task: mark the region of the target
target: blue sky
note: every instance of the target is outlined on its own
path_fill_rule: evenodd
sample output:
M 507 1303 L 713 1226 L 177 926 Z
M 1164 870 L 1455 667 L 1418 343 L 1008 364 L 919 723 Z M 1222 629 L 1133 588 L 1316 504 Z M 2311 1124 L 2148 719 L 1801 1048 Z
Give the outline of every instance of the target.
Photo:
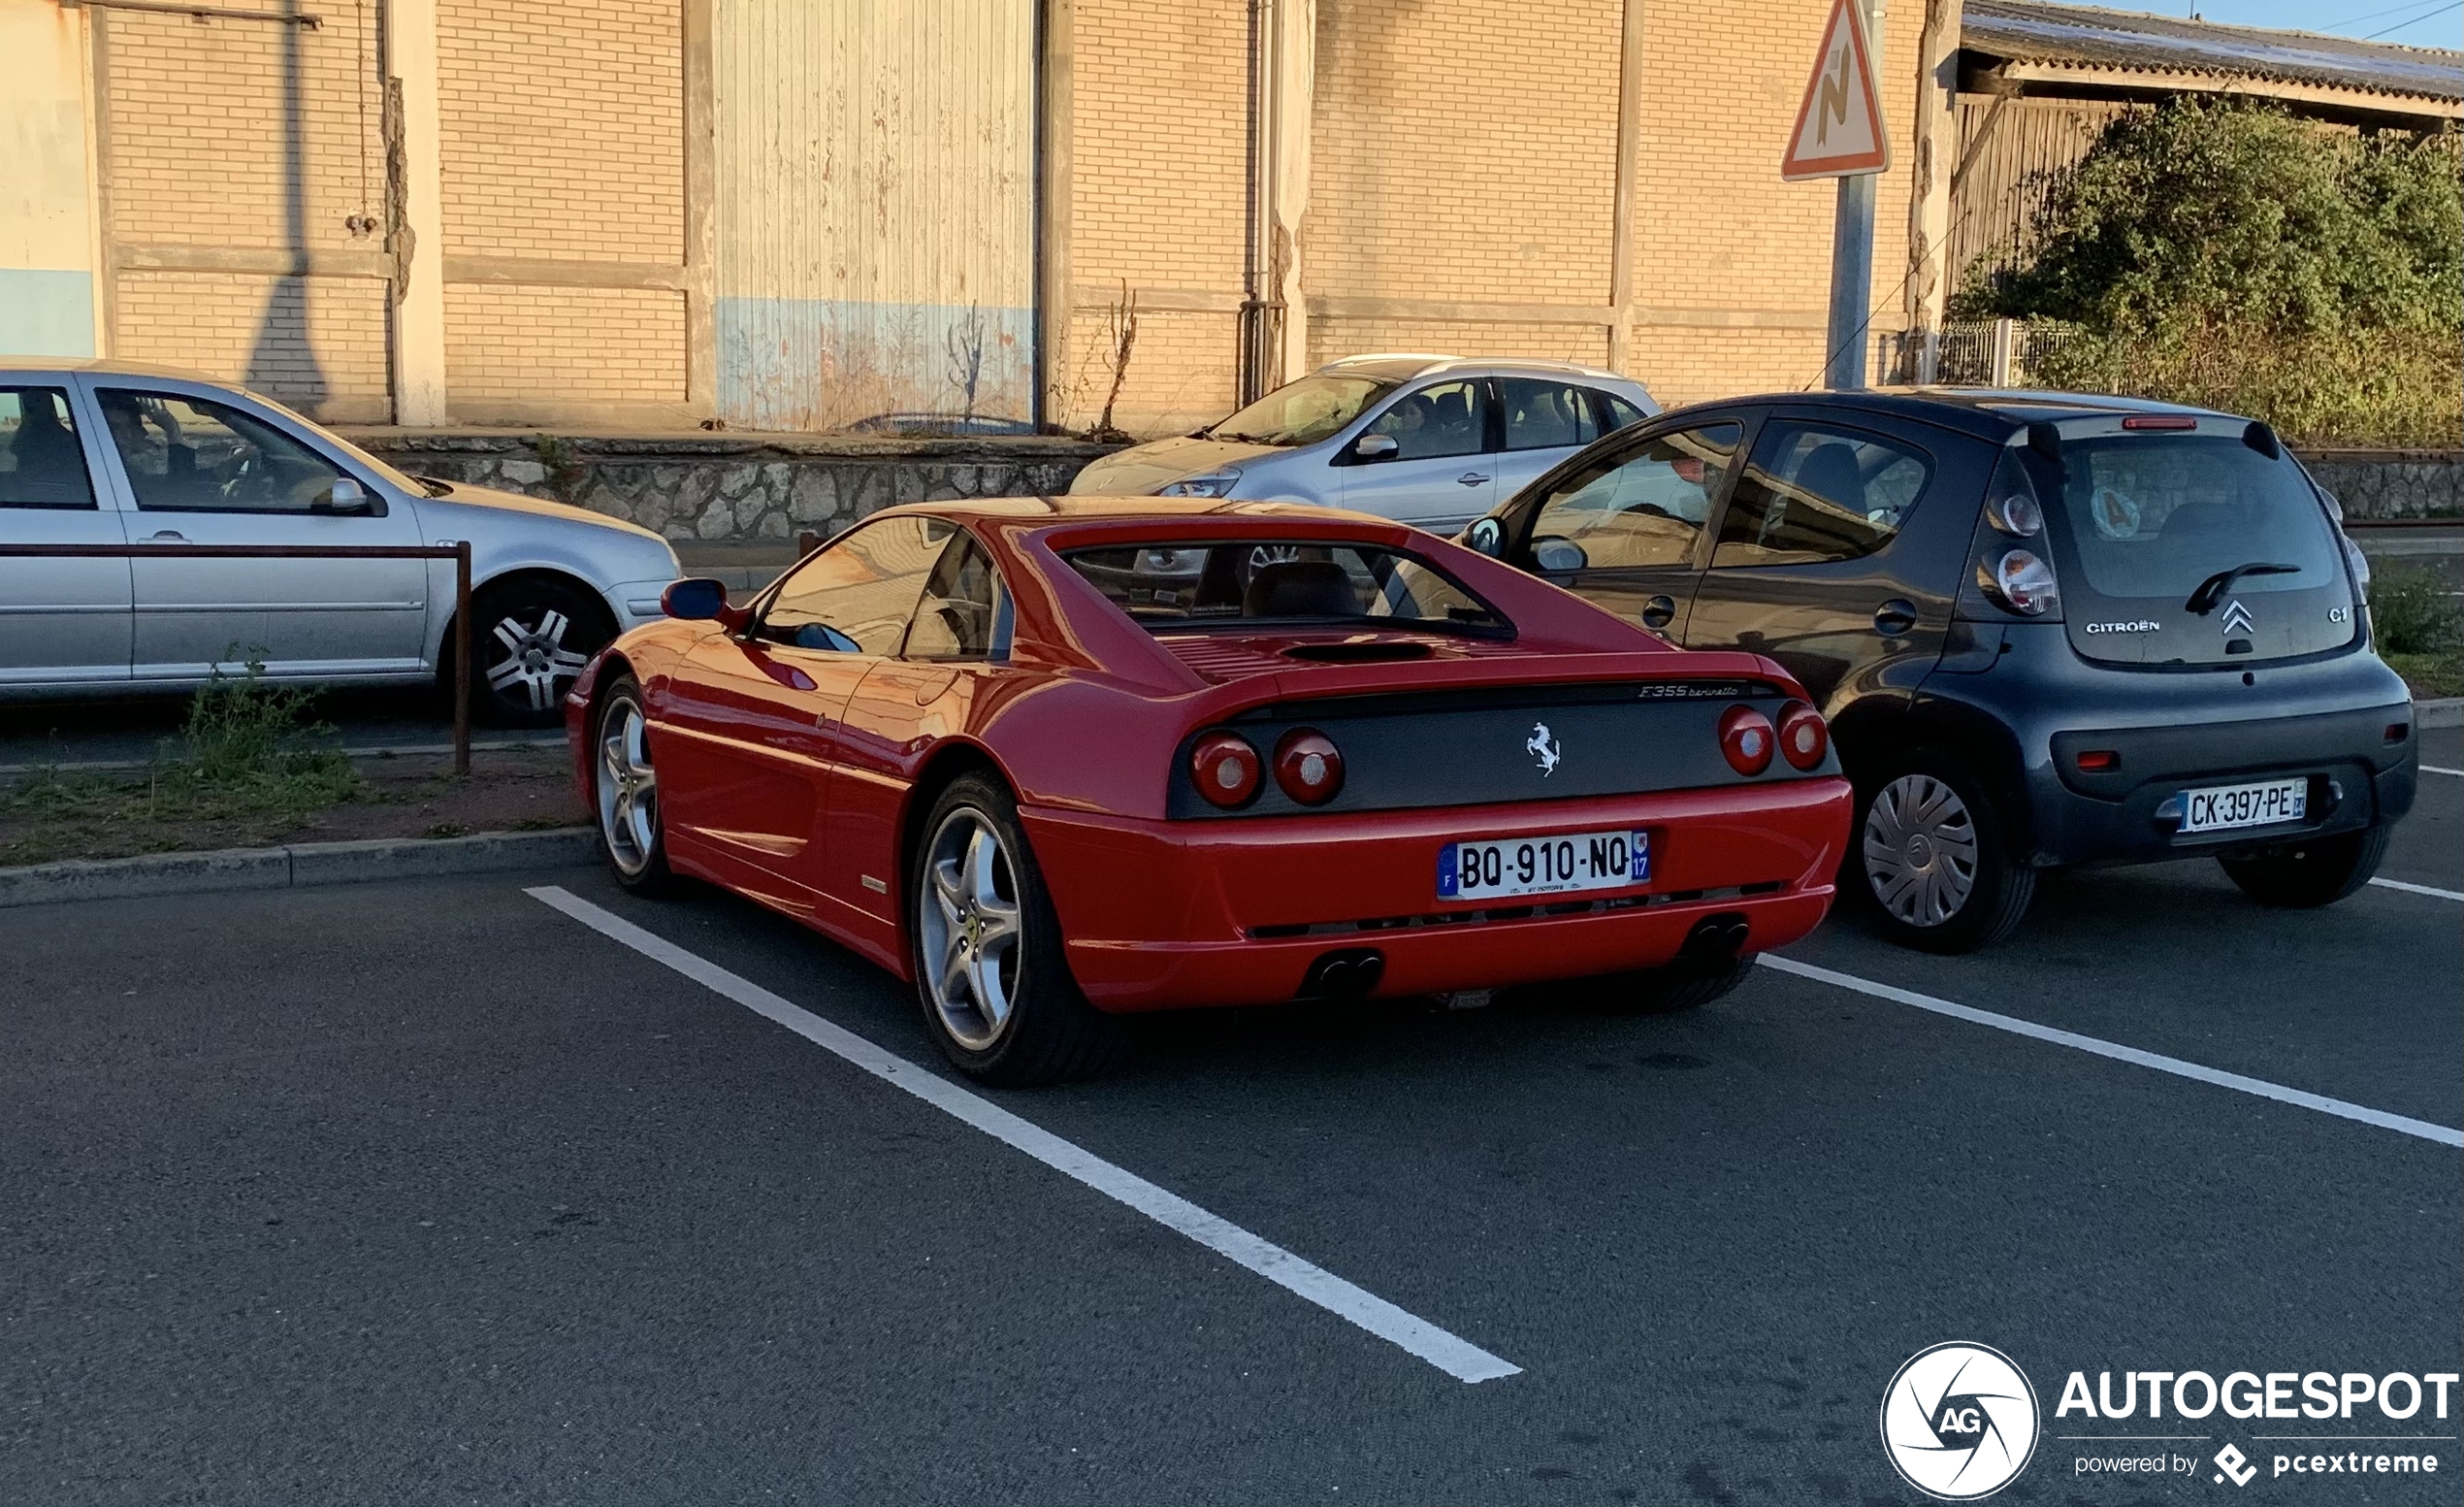
M 2390 0 L 2105 0 L 2110 8 L 2184 17 L 2195 9 L 2203 19 L 2221 23 L 2307 30 L 2358 38 L 2380 34 L 2376 40 L 2417 46 L 2464 49 L 2464 11 L 2455 0 L 2417 0 L 2401 6 Z

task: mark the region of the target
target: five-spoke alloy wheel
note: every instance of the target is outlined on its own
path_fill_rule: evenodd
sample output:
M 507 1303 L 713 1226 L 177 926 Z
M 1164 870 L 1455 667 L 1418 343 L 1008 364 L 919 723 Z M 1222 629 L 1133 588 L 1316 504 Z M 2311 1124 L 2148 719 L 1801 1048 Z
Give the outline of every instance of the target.
M 984 813 L 963 805 L 948 813 L 931 836 L 927 850 L 928 902 L 919 910 L 920 951 L 929 968 L 923 987 L 948 1036 L 971 1051 L 991 1049 L 1012 1020 L 1021 963 L 1021 929 L 1016 871 L 1000 835 Z
M 515 580 L 482 590 L 474 601 L 472 613 L 473 708 L 484 718 L 501 724 L 549 726 L 562 719 L 562 701 L 594 654 L 614 636 L 614 624 L 603 605 L 558 580 Z
M 922 830 L 907 890 L 911 958 L 920 1004 L 927 1026 L 955 1065 L 980 1081 L 1006 1086 L 1026 1086 L 1100 1074 L 1126 1056 L 1127 1040 L 1119 1023 L 1094 1008 L 1076 986 L 1067 966 L 1059 925 L 1010 793 L 989 773 L 968 773 L 954 780 L 936 799 Z
M 652 889 L 667 877 L 660 819 L 658 789 L 639 686 L 629 676 L 619 676 L 598 701 L 594 738 L 593 794 L 602 852 L 620 883 L 636 890 Z

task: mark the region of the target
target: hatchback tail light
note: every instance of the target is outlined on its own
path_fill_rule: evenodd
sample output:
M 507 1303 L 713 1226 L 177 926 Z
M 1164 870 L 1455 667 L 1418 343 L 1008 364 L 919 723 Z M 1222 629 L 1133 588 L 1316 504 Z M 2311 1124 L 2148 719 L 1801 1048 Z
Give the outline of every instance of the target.
M 1201 737 L 1192 750 L 1189 774 L 1197 790 L 1210 803 L 1228 809 L 1244 805 L 1258 792 L 1263 768 L 1256 750 L 1240 735 L 1218 731 Z
M 1735 705 L 1723 715 L 1719 727 L 1719 737 L 1723 753 L 1732 768 L 1741 774 L 1750 776 L 1762 773 L 1770 764 L 1776 739 L 1772 723 L 1764 713 L 1749 705 Z
M 1284 735 L 1277 746 L 1273 767 L 1278 784 L 1292 801 L 1305 805 L 1321 805 L 1339 794 L 1345 780 L 1343 757 L 1331 738 L 1313 730 L 1296 729 Z
M 2059 587 L 2050 562 L 2030 550 L 2015 549 L 2004 552 L 1981 583 L 1992 597 L 2015 613 L 2032 617 L 2043 616 L 2059 606 Z
M 1960 590 L 1954 613 L 1962 620 L 1974 622 L 2007 621 L 2009 616 L 2059 622 L 2061 612 L 2059 590 L 2047 535 L 2046 509 L 2029 471 L 2028 457 L 2036 452 L 2007 446 L 1997 463 L 1972 541 L 1967 576 Z
M 1813 707 L 1802 702 L 1792 701 L 1783 706 L 1777 719 L 1777 737 L 1781 753 L 1791 766 L 1800 770 L 1812 770 L 1822 764 L 1828 750 L 1828 730 L 1824 719 Z

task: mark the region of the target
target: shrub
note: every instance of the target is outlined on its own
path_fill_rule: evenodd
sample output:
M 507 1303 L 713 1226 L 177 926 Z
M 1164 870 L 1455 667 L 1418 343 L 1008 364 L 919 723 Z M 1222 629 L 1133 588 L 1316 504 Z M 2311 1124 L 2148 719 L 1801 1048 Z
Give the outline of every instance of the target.
M 2085 157 L 2057 176 L 2038 221 L 2036 250 L 2026 266 L 1982 275 L 1954 301 L 1957 316 L 2065 320 L 2083 331 L 2030 373 L 2040 383 L 2196 403 L 2262 417 L 2298 442 L 2451 446 L 2464 438 L 2464 395 L 2456 377 L 2464 346 L 2464 193 L 2457 133 L 2343 132 L 2295 118 L 2270 103 L 2186 98 L 2112 120 Z

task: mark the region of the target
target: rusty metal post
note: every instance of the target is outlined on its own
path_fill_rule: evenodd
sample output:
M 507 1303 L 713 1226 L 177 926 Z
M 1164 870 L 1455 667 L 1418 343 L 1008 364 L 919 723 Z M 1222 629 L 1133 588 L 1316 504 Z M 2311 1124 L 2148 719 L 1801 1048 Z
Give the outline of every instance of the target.
M 470 680 L 472 672 L 470 617 L 471 609 L 471 545 L 466 539 L 455 545 L 456 601 L 454 649 L 456 659 L 453 749 L 453 770 L 457 776 L 469 775 L 470 769 L 470 704 L 473 688 Z

